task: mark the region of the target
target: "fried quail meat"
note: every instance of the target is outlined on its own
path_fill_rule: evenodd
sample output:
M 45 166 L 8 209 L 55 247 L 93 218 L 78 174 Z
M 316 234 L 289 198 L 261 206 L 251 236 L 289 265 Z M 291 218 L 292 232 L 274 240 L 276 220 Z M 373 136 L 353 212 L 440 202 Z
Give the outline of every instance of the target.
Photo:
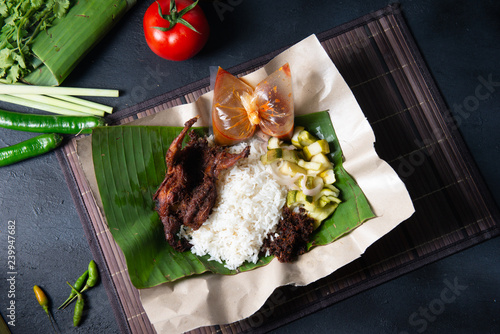
M 215 145 L 209 146 L 207 139 L 199 136 L 193 131 L 189 132 L 189 130 L 197 120 L 198 116 L 186 122 L 184 128 L 178 136 L 171 144 L 166 154 L 167 173 L 162 183 L 154 195 L 155 209 L 158 213 L 162 222 L 167 242 L 176 250 L 181 252 L 190 249 L 191 245 L 187 239 L 177 237 L 182 225 L 197 230 L 203 224 L 210 214 L 216 201 L 217 195 L 216 181 L 221 171 L 232 166 L 241 159 L 248 157 L 250 150 L 249 145 L 241 152 L 237 154 L 230 153 L 223 147 Z M 182 149 L 182 142 L 188 133 L 190 140 Z

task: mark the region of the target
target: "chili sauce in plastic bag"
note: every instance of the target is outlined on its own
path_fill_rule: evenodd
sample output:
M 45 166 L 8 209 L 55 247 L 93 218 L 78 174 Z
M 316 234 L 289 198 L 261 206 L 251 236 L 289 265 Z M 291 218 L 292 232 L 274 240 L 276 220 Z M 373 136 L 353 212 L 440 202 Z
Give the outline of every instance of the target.
M 294 109 L 291 74 L 288 62 L 263 80 L 254 88 L 225 70 L 219 67 L 215 81 L 212 109 L 212 121 L 214 137 L 217 144 L 222 145 L 231 145 L 251 137 L 259 127 L 264 134 L 285 140 L 289 140 L 293 134 L 294 114 Z

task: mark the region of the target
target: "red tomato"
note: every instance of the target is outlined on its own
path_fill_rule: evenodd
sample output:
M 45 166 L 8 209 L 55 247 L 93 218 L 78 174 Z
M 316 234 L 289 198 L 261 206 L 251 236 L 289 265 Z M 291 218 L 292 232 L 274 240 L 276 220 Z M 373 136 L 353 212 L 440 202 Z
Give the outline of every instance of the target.
M 143 27 L 146 41 L 151 50 L 159 56 L 169 60 L 180 61 L 188 59 L 192 57 L 200 51 L 207 42 L 209 34 L 209 27 L 208 22 L 201 8 L 197 4 L 190 0 L 158 0 L 151 4 L 145 13 L 143 21 Z M 162 15 L 160 15 L 159 7 L 160 5 Z M 194 5 L 191 9 L 185 8 Z

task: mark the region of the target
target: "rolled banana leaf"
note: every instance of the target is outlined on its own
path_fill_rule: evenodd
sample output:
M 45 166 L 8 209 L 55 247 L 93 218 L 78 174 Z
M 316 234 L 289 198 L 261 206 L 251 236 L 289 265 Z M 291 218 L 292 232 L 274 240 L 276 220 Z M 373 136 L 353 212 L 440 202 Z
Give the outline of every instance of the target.
M 207 272 L 226 275 L 231 275 L 261 267 L 272 261 L 273 256 L 261 257 L 257 263 L 246 263 L 236 270 L 229 270 L 216 261 L 211 261 L 208 255 L 201 257 L 195 255 L 188 251 L 180 253 L 176 251 L 166 242 L 162 224 L 154 208 L 153 194 L 164 179 L 166 169 L 165 155 L 172 140 L 176 138 L 183 127 L 133 126 L 124 126 L 95 127 L 92 134 L 92 149 L 94 168 L 105 215 L 110 232 L 124 254 L 131 281 L 136 288 L 146 288 Z M 342 152 L 328 113 L 322 112 L 296 117 L 295 124 L 303 126 L 317 136 L 327 139 L 330 145 L 330 157 L 334 163 L 337 181 L 334 185 L 340 189 L 342 202 L 337 209 L 314 233 L 308 248 L 329 244 L 361 225 L 365 221 L 375 216 L 364 194 L 356 182 L 342 166 Z M 207 128 L 195 128 L 199 134 L 209 133 Z
M 78 0 L 63 18 L 56 20 L 51 28 L 37 35 L 32 46 L 32 51 L 37 58 L 32 63 L 37 68 L 22 80 L 33 85 L 59 86 L 84 57 L 106 34 L 136 2 L 136 0 Z

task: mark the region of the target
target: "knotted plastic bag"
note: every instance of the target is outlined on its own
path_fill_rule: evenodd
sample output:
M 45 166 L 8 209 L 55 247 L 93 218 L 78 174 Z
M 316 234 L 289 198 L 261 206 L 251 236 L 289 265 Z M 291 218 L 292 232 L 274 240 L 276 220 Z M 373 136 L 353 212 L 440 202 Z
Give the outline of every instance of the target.
M 222 145 L 231 145 L 249 138 L 253 135 L 258 128 L 267 135 L 286 140 L 291 138 L 293 132 L 294 116 L 294 109 L 291 74 L 289 64 L 287 63 L 259 83 L 254 88 L 225 70 L 219 67 L 215 80 L 212 110 L 212 121 L 214 137 L 217 144 Z

